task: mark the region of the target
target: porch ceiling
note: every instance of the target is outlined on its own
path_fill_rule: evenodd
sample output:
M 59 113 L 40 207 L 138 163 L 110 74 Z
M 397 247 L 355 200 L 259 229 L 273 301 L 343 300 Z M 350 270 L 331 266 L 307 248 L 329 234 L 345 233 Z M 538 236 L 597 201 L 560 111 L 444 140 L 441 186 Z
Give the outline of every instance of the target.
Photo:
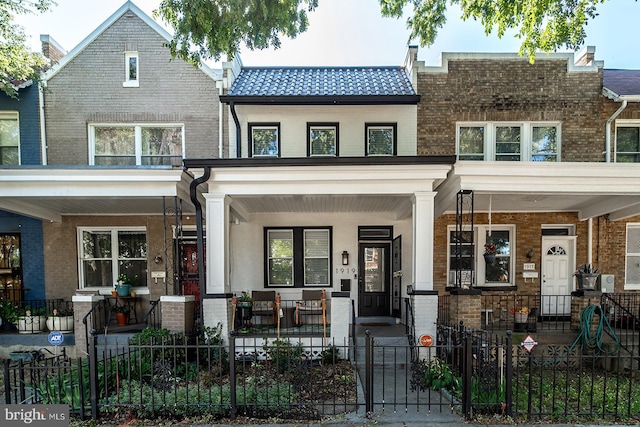
M 619 220 L 640 214 L 640 168 L 633 164 L 593 163 L 550 163 L 506 164 L 498 162 L 485 162 L 481 164 L 473 162 L 459 162 L 454 167 L 447 181 L 437 189 L 436 204 L 436 216 L 446 213 L 455 213 L 456 201 L 456 193 L 460 190 L 472 190 L 474 194 L 474 210 L 487 212 L 491 206 L 491 212 L 577 212 L 581 220 L 609 214 L 609 220 Z
M 187 202 L 182 204 L 183 212 L 192 213 L 194 210 L 189 198 L 189 187 L 190 177 L 181 170 L 158 169 L 152 170 L 139 168 L 131 169 L 102 169 L 70 168 L 58 169 L 42 167 L 30 169 L 0 169 L 0 209 L 11 212 L 40 219 L 58 222 L 66 215 L 157 215 L 174 210 L 173 197 L 178 197 Z

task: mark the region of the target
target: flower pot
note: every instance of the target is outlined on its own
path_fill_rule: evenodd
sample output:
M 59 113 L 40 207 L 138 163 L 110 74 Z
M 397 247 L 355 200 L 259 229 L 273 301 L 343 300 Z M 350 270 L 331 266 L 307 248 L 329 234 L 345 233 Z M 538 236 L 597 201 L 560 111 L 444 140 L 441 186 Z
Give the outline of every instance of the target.
M 46 323 L 47 328 L 51 331 L 58 331 L 64 333 L 71 333 L 74 329 L 74 316 L 55 316 L 47 318 Z
M 488 264 L 494 264 L 496 260 L 496 254 L 484 254 L 485 263 Z
M 527 323 L 528 315 L 528 313 L 514 313 L 515 323 Z
M 589 273 L 585 273 L 578 277 L 578 289 L 589 290 L 595 290 L 597 282 L 598 274 Z
M 18 322 L 17 327 L 19 333 L 28 334 L 33 334 L 42 332 L 44 330 L 46 323 L 46 316 L 18 316 Z
M 126 313 L 116 312 L 116 317 L 117 325 L 120 326 L 126 326 L 128 323 L 128 314 Z
M 116 284 L 115 287 L 118 296 L 129 296 L 131 288 L 131 284 Z

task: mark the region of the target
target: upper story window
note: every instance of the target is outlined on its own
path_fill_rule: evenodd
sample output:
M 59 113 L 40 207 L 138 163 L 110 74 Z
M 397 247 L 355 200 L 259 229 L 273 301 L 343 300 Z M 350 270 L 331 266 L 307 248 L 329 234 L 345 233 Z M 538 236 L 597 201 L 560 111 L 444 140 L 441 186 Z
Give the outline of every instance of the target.
M 20 165 L 20 137 L 18 116 L 18 112 L 2 111 L 0 114 L 0 165 Z
M 124 274 L 128 277 L 132 286 L 147 286 L 147 252 L 146 229 L 142 227 L 110 228 L 110 227 L 91 228 L 79 227 L 78 233 L 79 275 L 81 288 L 94 287 L 112 287 L 119 275 Z
M 459 160 L 525 161 L 552 162 L 559 161 L 559 136 L 560 125 L 556 123 L 498 123 L 457 123 L 457 152 Z
M 632 124 L 626 125 L 616 127 L 616 162 L 640 162 L 640 124 Z
M 296 228 L 265 228 L 265 235 L 266 255 L 265 266 L 266 286 L 288 286 L 293 287 L 316 286 L 329 286 L 330 282 L 331 228 Z
M 365 135 L 366 139 L 365 146 L 365 156 L 395 156 L 397 153 L 397 123 L 387 123 L 365 123 Z
M 249 123 L 249 157 L 280 157 L 280 123 Z
M 184 149 L 184 130 L 182 125 L 121 125 L 90 125 L 90 164 L 101 165 L 115 165 L 119 166 L 134 165 L 152 165 L 181 166 Z
M 308 156 L 312 157 L 319 156 L 338 156 L 338 123 L 307 123 L 307 146 Z
M 640 223 L 628 223 L 626 226 L 626 238 L 625 275 L 624 290 L 640 290 Z
M 463 232 L 459 242 L 454 225 L 449 227 L 449 239 L 448 286 L 456 286 L 456 275 L 459 268 L 461 274 L 461 286 L 515 286 L 515 281 L 512 273 L 514 269 L 514 259 L 513 259 L 515 227 L 507 225 L 493 226 L 490 231 L 487 225 L 474 226 L 473 236 L 471 231 Z M 494 256 L 484 258 L 485 245 L 491 248 L 495 248 Z M 455 255 L 459 252 L 460 256 Z
M 123 87 L 139 87 L 139 70 L 138 66 L 139 62 L 138 52 L 125 52 L 125 79 L 123 83 Z

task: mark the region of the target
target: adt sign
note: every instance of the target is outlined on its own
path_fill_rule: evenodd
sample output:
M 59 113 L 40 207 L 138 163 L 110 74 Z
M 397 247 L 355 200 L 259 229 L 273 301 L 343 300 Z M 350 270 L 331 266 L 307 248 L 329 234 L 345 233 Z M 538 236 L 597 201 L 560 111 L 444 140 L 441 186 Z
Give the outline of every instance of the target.
M 59 331 L 51 331 L 48 336 L 48 340 L 51 345 L 57 345 L 55 346 L 62 344 L 64 340 L 64 338 L 63 334 Z

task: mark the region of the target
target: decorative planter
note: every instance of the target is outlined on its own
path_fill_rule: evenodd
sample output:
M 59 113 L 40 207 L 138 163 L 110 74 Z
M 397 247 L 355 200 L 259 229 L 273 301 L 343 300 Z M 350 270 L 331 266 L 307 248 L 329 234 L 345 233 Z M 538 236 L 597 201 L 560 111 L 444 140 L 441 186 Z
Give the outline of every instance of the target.
M 71 333 L 74 329 L 74 316 L 55 316 L 47 318 L 46 323 L 47 328 L 51 331 L 58 331 L 64 333 Z
M 116 319 L 118 326 L 126 326 L 128 323 L 128 314 L 126 313 L 116 312 Z
M 118 296 L 122 296 L 123 297 L 128 296 L 130 295 L 131 285 L 129 284 L 116 284 L 115 287 Z
M 46 316 L 19 316 L 17 326 L 19 333 L 28 334 L 33 334 L 42 332 L 44 330 L 46 323 Z
M 496 260 L 496 254 L 484 254 L 485 263 L 488 264 L 494 264 Z
M 587 290 L 596 290 L 597 279 L 600 274 L 585 273 L 577 277 L 578 281 L 578 289 Z
M 514 313 L 515 323 L 527 323 L 528 315 L 528 313 Z

